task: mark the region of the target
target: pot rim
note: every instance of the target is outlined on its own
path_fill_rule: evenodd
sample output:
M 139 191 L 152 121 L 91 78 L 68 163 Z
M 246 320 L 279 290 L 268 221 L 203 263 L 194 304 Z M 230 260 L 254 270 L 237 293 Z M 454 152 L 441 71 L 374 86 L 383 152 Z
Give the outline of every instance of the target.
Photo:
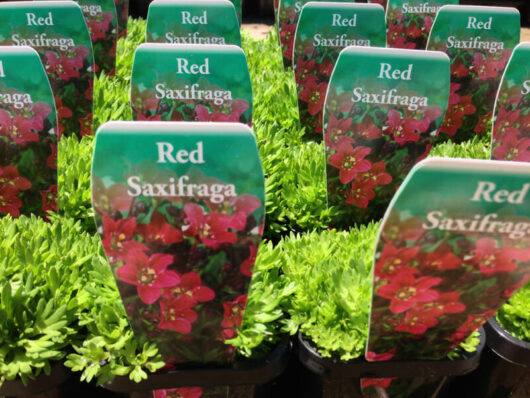
M 487 344 L 489 348 L 504 360 L 517 365 L 525 367 L 530 367 L 530 343 L 519 339 L 515 337 L 502 327 L 496 318 L 496 315 L 493 315 L 484 326 L 487 337 Z
M 126 376 L 116 376 L 113 381 L 101 385 L 107 390 L 124 393 L 149 391 L 193 386 L 206 387 L 263 384 L 279 376 L 286 368 L 290 357 L 291 349 L 291 343 L 288 339 L 280 342 L 270 353 L 267 357 L 257 360 L 250 359 L 237 361 L 232 364 L 223 367 L 215 366 L 204 366 L 197 368 L 189 368 L 160 373 L 149 374 L 147 379 L 137 383 L 131 380 Z
M 436 360 L 395 360 L 375 362 L 368 362 L 363 358 L 359 358 L 349 361 L 343 361 L 332 358 L 324 358 L 312 347 L 310 342 L 303 338 L 302 333 L 298 333 L 299 359 L 305 367 L 318 375 L 338 379 L 361 378 L 377 378 L 398 377 L 402 378 L 455 376 L 467 374 L 478 367 L 481 355 L 486 343 L 486 336 L 483 328 L 479 328 L 480 336 L 480 341 L 474 353 L 464 352 L 460 358 L 453 360 L 448 359 Z
M 62 384 L 72 376 L 72 372 L 61 363 L 63 362 L 57 362 L 51 366 L 50 376 L 42 372 L 34 379 L 30 379 L 26 385 L 19 379 L 8 381 L 4 381 L 0 388 L 0 396 L 8 396 L 27 397 L 47 391 Z

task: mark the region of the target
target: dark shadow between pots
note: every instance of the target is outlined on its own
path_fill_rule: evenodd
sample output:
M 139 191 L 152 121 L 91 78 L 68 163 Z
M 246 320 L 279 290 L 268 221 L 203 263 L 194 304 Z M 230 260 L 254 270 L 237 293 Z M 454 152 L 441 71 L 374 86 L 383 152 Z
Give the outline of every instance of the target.
M 463 377 L 457 378 L 451 385 L 447 393 L 447 398 L 504 398 L 511 397 L 514 391 L 522 384 L 524 380 L 530 378 L 530 343 L 517 339 L 504 329 L 493 316 L 484 326 L 487 338 L 487 346 L 484 351 L 480 366 L 473 372 Z M 530 396 L 521 394 L 520 398 Z

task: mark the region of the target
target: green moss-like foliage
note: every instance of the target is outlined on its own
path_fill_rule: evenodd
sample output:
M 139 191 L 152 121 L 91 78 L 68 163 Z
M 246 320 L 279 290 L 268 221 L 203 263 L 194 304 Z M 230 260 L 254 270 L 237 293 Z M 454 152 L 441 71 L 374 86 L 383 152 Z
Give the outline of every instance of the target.
M 95 329 L 98 318 L 114 316 L 127 323 L 119 295 L 102 250 L 99 237 L 84 232 L 80 223 L 69 218 L 52 216 L 50 224 L 38 218 L 21 216 L 18 220 L 7 217 L 0 219 L 0 353 L 0 382 L 19 378 L 26 382 L 43 372 L 49 374 L 53 362 L 64 359 L 75 345 L 83 345 L 87 338 L 86 329 L 96 332 L 102 343 L 109 328 Z M 145 361 L 128 363 L 126 355 L 120 355 L 133 371 L 135 367 L 153 369 L 157 363 L 152 347 L 146 347 L 138 351 L 145 356 Z M 122 340 L 133 339 L 125 333 L 121 336 Z M 117 349 L 126 352 L 125 348 L 115 344 Z M 110 360 L 102 355 L 98 360 Z M 115 334 L 122 332 L 116 329 Z M 101 327 L 101 321 L 96 327 Z
M 501 325 L 515 337 L 526 342 L 530 342 L 530 283 L 528 283 L 514 294 L 500 309 L 497 314 L 497 318 Z

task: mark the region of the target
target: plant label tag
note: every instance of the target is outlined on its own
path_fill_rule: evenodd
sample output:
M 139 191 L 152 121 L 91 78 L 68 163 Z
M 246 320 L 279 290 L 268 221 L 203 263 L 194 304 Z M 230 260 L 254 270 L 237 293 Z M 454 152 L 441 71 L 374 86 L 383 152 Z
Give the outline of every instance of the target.
M 92 170 L 92 197 L 97 227 L 134 333 L 156 343 L 163 358 L 169 365 L 216 362 L 225 363 L 232 359 L 234 350 L 225 340 L 235 337 L 242 321 L 252 272 L 263 229 L 265 213 L 264 177 L 254 135 L 248 126 L 238 123 L 126 122 L 111 122 L 103 125 L 97 131 Z M 116 148 L 120 149 L 120 156 L 116 156 Z
M 146 42 L 152 42 L 176 44 L 218 44 L 222 45 L 231 44 L 241 46 L 241 38 L 239 24 L 235 8 L 229 0 L 202 0 L 198 2 L 194 0 L 155 0 L 149 6 L 146 31 Z
M 0 216 L 8 215 L 15 217 L 34 214 L 46 218 L 48 209 L 57 212 L 57 137 L 56 133 L 57 121 L 54 99 L 50 85 L 40 59 L 36 51 L 29 47 L 0 46 Z
M 242 19 L 242 0 L 230 0 L 230 1 L 234 6 L 236 11 L 237 19 L 238 17 L 239 24 L 241 27 Z
M 494 121 L 492 135 L 492 149 L 491 158 L 501 160 L 530 161 L 530 43 L 525 42 L 518 45 L 515 49 L 504 73 L 497 96 L 494 114 Z
M 485 134 L 492 117 L 495 98 L 503 72 L 515 46 L 519 43 L 520 33 L 520 16 L 516 8 L 504 7 L 457 6 L 449 5 L 441 8 L 432 28 L 426 49 L 445 52 L 451 58 L 451 92 L 447 114 L 439 132 L 438 141 L 448 141 L 461 142 Z
M 518 162 L 432 158 L 421 162 L 412 169 L 393 199 L 382 222 L 376 246 L 370 328 L 366 357 L 370 361 L 397 359 L 408 360 L 437 360 L 443 358 L 458 346 L 474 331 L 484 324 L 512 294 L 528 280 L 530 269 L 530 255 L 528 233 L 530 222 L 530 164 Z M 395 396 L 390 382 L 387 396 Z
M 436 132 L 443 120 L 449 96 L 449 60 L 446 55 L 438 52 L 395 49 L 348 47 L 341 52 L 331 78 L 325 102 L 324 121 L 328 205 L 340 210 L 344 223 L 341 227 L 380 219 L 398 187 L 414 164 L 428 155 Z
M 336 3 L 320 3 L 310 2 L 302 8 L 295 36 L 293 56 L 293 66 L 297 88 L 300 123 L 304 128 L 307 137 L 318 141 L 322 141 L 322 118 L 325 95 L 334 66 L 341 50 L 347 46 L 385 47 L 385 16 L 383 8 L 379 5 Z
M 94 60 L 91 40 L 80 6 L 74 2 L 60 1 L 23 1 L 0 3 L 0 17 L 3 22 L 0 26 L 0 46 L 31 46 L 37 51 L 45 68 L 55 99 L 58 121 L 58 133 L 60 138 L 61 134 L 82 136 L 92 134 Z
M 117 12 L 114 0 L 75 0 L 81 7 L 91 37 L 95 61 L 95 73 L 105 72 L 108 75 L 115 75 L 116 61 L 116 48 L 118 24 Z
M 223 122 L 238 122 L 251 125 L 252 113 L 252 90 L 250 76 L 245 55 L 241 48 L 233 45 L 182 45 L 160 44 L 141 44 L 136 51 L 133 63 L 131 82 L 131 103 L 134 120 L 157 120 Z
M 432 0 L 428 1 L 422 0 L 389 0 L 387 7 L 387 23 L 388 27 L 387 36 L 387 41 L 388 47 L 395 48 L 418 49 L 426 49 L 427 42 L 433 23 L 440 8 L 445 5 L 458 5 L 460 0 Z
M 378 4 L 382 6 L 386 11 L 388 0 L 367 0 L 368 3 L 374 4 Z
M 304 5 L 311 0 L 280 0 L 278 10 L 278 31 L 283 59 L 284 68 L 292 67 L 294 39 L 297 26 L 300 14 Z M 353 3 L 353 0 L 335 0 L 335 2 L 349 3 Z
M 117 14 L 118 22 L 118 38 L 127 37 L 127 27 L 129 8 L 129 0 L 114 0 Z

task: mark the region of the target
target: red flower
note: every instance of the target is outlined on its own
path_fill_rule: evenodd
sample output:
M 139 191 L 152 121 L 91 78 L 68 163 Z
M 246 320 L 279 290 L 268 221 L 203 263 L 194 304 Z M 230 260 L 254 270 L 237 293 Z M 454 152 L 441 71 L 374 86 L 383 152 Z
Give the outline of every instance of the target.
M 492 117 L 492 111 L 490 111 L 485 114 L 481 115 L 479 115 L 479 120 L 476 125 L 473 131 L 476 133 L 481 134 L 485 132 L 486 132 L 489 123 Z
M 496 313 L 496 309 L 492 310 L 489 310 L 479 314 L 473 314 L 469 315 L 466 321 L 457 329 L 456 333 L 470 333 L 477 329 L 485 323 L 492 316 Z M 465 335 L 464 339 L 467 337 Z
M 202 389 L 199 387 L 187 387 L 183 388 L 179 388 L 160 390 L 155 390 L 153 393 L 153 398 L 200 398 L 202 395 Z
M 507 129 L 512 128 L 518 120 L 520 115 L 520 111 L 518 110 L 511 111 L 507 111 L 501 106 L 494 128 L 495 134 L 496 136 L 501 135 L 505 133 Z
M 80 132 L 81 136 L 90 135 L 94 134 L 93 133 L 92 127 L 93 117 L 92 113 L 90 113 L 85 116 L 85 117 L 78 119 L 80 124 L 81 130 Z
M 199 274 L 193 271 L 181 275 L 180 280 L 180 284 L 172 288 L 164 289 L 163 293 L 163 297 L 168 298 L 179 298 L 183 304 L 188 307 L 194 307 L 197 303 L 210 301 L 215 298 L 215 293 L 213 290 L 206 286 L 201 285 L 201 278 Z
M 387 361 L 393 358 L 394 354 L 393 349 L 392 349 L 388 352 L 377 354 L 372 351 L 367 351 L 365 356 L 367 360 L 368 361 L 372 362 L 379 361 Z
M 311 76 L 311 72 L 315 70 L 315 60 L 313 59 L 305 60 L 300 57 L 296 65 L 295 76 L 296 82 L 300 85 L 304 85 L 308 77 Z
M 230 227 L 238 231 L 241 231 L 245 229 L 247 222 L 247 218 L 257 209 L 261 206 L 261 201 L 253 195 L 243 194 L 231 200 L 228 204 L 233 212 L 231 218 Z
M 332 63 L 330 59 L 327 58 L 321 62 L 317 65 L 317 70 L 318 74 L 329 82 L 329 80 L 334 69 L 334 63 Z
M 421 269 L 425 272 L 429 273 L 434 271 L 438 271 L 456 269 L 461 268 L 462 260 L 453 254 L 451 246 L 447 245 L 442 245 L 433 252 L 423 252 L 419 253 L 418 260 L 419 265 Z
M 109 29 L 109 25 L 113 18 L 113 14 L 109 12 L 103 12 L 101 15 L 101 20 L 95 19 L 88 21 L 87 24 L 91 39 L 94 42 L 105 38 Z
M 183 210 L 187 217 L 184 221 L 189 223 L 189 228 L 183 233 L 187 236 L 198 236 L 206 246 L 216 250 L 220 244 L 229 243 L 233 244 L 237 242 L 237 237 L 235 233 L 227 230 L 231 227 L 232 217 L 226 214 L 214 212 L 204 215 L 202 207 L 192 203 L 187 203 Z
M 513 262 L 518 258 L 518 250 L 508 247 L 496 248 L 496 240 L 489 238 L 481 238 L 477 240 L 475 250 L 473 251 L 474 257 L 469 261 L 479 269 L 481 273 L 489 276 L 497 273 L 514 271 L 517 267 L 517 263 Z
M 294 37 L 295 32 L 297 24 L 295 23 L 287 23 L 283 22 L 281 27 L 280 40 L 283 50 L 283 56 L 288 60 L 292 60 L 293 53 Z
M 392 277 L 399 273 L 409 272 L 412 274 L 420 273 L 418 269 L 407 264 L 409 264 L 414 260 L 418 253 L 420 248 L 415 246 L 411 247 L 397 248 L 392 243 L 388 243 L 383 248 L 380 259 L 375 265 L 375 269 L 374 271 L 375 275 L 387 279 Z
M 451 136 L 454 136 L 463 123 L 462 118 L 467 115 L 473 114 L 476 110 L 475 106 L 471 102 L 471 95 L 467 95 L 462 97 L 455 93 L 450 96 L 450 102 L 457 100 L 459 101 L 449 106 L 444 120 L 441 126 L 439 131 L 447 134 Z
M 110 217 L 104 216 L 102 221 L 104 238 L 101 240 L 106 253 L 110 257 L 115 257 L 124 253 L 124 243 L 132 238 L 136 227 L 136 218 L 126 218 L 115 221 Z M 144 246 L 146 250 L 148 248 Z
M 423 314 L 430 314 L 427 316 L 436 317 L 440 316 L 444 314 L 453 314 L 460 313 L 466 310 L 466 307 L 463 303 L 459 302 L 460 294 L 456 291 L 451 292 L 442 293 L 437 300 L 430 302 L 416 304 L 416 306 L 412 309 Z
M 387 40 L 389 47 L 396 48 L 404 48 L 403 45 L 405 45 L 404 34 L 404 24 L 396 24 L 390 23 L 388 27 Z
M 75 57 L 74 59 L 75 63 L 75 67 L 79 68 L 83 68 L 84 59 L 89 55 L 90 51 L 87 47 L 82 45 L 79 45 L 75 47 L 74 51 Z
M 34 120 L 21 116 L 15 116 L 13 119 L 7 110 L 0 109 L 0 135 L 6 136 L 21 146 L 26 146 L 27 143 L 39 141 L 39 135 L 31 130 L 34 126 Z
M 17 192 L 21 190 L 29 190 L 32 186 L 31 182 L 25 178 L 19 176 L 19 173 L 16 167 L 12 165 L 9 165 L 4 167 L 0 167 L 0 187 L 6 186 L 10 186 L 16 188 Z
M 482 80 L 497 78 L 499 70 L 503 66 L 497 60 L 490 58 L 486 58 L 483 54 L 479 53 L 475 53 L 473 59 L 473 69 L 479 79 Z
M 450 70 L 451 76 L 459 78 L 465 77 L 469 75 L 470 71 L 464 64 L 462 60 L 458 57 L 451 65 Z
M 398 379 L 394 377 L 395 378 L 362 378 L 361 381 L 361 388 L 364 389 L 370 386 L 374 386 L 379 387 L 384 389 L 388 388 L 393 380 Z
M 130 250 L 126 242 L 124 245 L 128 252 L 123 256 L 125 264 L 117 269 L 116 274 L 121 281 L 137 286 L 138 295 L 142 302 L 148 304 L 152 304 L 160 297 L 162 289 L 178 285 L 181 280 L 179 276 L 176 272 L 167 270 L 168 266 L 173 263 L 173 256 L 161 253 L 156 253 L 148 257 L 143 251 L 135 249 Z
M 191 332 L 192 325 L 197 319 L 197 313 L 187 306 L 188 302 L 182 297 L 169 300 L 162 300 L 159 302 L 160 306 L 160 321 L 158 324 L 158 328 L 163 330 L 170 329 L 181 334 L 187 334 Z
M 15 187 L 8 185 L 2 185 L 0 188 L 0 213 L 5 213 L 10 215 L 13 217 L 20 217 L 20 208 L 22 204 L 21 200 L 17 196 L 19 191 Z
M 442 278 L 426 277 L 421 277 L 417 279 L 412 273 L 407 271 L 396 275 L 392 278 L 390 283 L 380 286 L 377 290 L 377 294 L 387 299 L 391 300 L 390 309 L 392 313 L 397 314 L 407 311 L 417 303 L 426 302 L 435 300 L 439 297 L 439 293 L 435 290 L 431 290 L 430 288 L 441 283 Z
M 224 318 L 220 325 L 224 328 L 231 328 L 235 326 L 240 327 L 243 319 L 244 311 L 247 301 L 247 294 L 238 296 L 234 301 L 223 303 L 224 311 Z
M 364 186 L 370 186 L 374 188 L 380 185 L 386 185 L 392 182 L 392 176 L 385 172 L 386 167 L 385 163 L 382 161 L 373 164 L 370 170 L 362 174 L 363 182 Z
M 372 188 L 371 184 L 365 184 L 361 182 L 352 183 L 350 192 L 348 197 L 345 202 L 348 204 L 352 204 L 360 208 L 366 208 L 371 200 L 375 197 L 375 193 Z
M 54 169 L 52 170 L 57 170 L 57 145 L 55 144 L 50 144 L 51 154 L 47 157 L 46 162 L 49 168 Z
M 356 139 L 368 140 L 379 139 L 382 135 L 382 130 L 376 126 L 373 120 L 370 116 L 366 116 L 361 124 L 353 126 L 353 131 Z
M 337 149 L 341 143 L 345 142 L 351 144 L 355 143 L 354 139 L 346 135 L 347 132 L 351 130 L 352 118 L 342 119 L 338 119 L 331 113 L 328 123 L 327 132 L 324 136 L 324 140 L 327 147 L 331 149 Z
M 328 83 L 326 82 L 322 82 L 318 83 L 316 76 L 312 75 L 306 80 L 304 89 L 298 94 L 300 99 L 308 104 L 308 110 L 310 115 L 314 116 L 322 112 L 326 94 Z
M 385 134 L 392 134 L 395 140 L 398 145 L 403 145 L 410 142 L 415 142 L 419 141 L 420 136 L 417 132 L 425 132 L 429 124 L 424 123 L 412 118 L 406 118 L 402 119 L 400 112 L 391 109 L 388 113 L 387 127 L 384 131 Z
M 501 139 L 502 144 L 496 148 L 495 147 L 494 153 L 495 159 L 499 159 L 513 161 L 521 161 L 526 162 L 530 161 L 530 152 L 528 148 L 530 147 L 530 138 L 520 138 L 519 140 L 516 131 L 506 135 Z
M 355 177 L 357 173 L 368 171 L 371 167 L 371 161 L 364 159 L 372 150 L 368 147 L 353 147 L 349 142 L 344 142 L 337 148 L 337 152 L 333 154 L 329 158 L 329 164 L 340 170 L 339 177 L 342 184 L 346 184 L 352 181 Z
M 258 251 L 258 247 L 254 246 L 249 246 L 250 253 L 248 258 L 244 261 L 241 263 L 240 270 L 243 275 L 250 277 L 252 276 L 254 266 L 256 259 L 256 258 Z
M 80 77 L 79 70 L 74 68 L 80 68 L 78 61 L 75 59 L 67 57 L 63 57 L 59 58 L 56 53 L 47 50 L 45 54 L 46 58 L 46 66 L 48 73 L 52 73 L 56 75 L 60 80 L 67 82 L 71 79 Z
M 421 30 L 415 23 L 410 23 L 408 27 L 406 29 L 405 33 L 407 37 L 413 40 L 421 36 L 422 35 L 422 31 Z
M 383 238 L 387 241 L 415 241 L 421 237 L 425 232 L 423 225 L 423 219 L 419 217 L 414 217 L 403 219 L 402 221 L 398 211 L 395 211 L 390 214 L 389 220 L 393 222 L 387 222 L 384 227 L 382 234 Z
M 54 98 L 56 106 L 58 122 L 58 130 L 57 135 L 59 140 L 60 139 L 62 134 L 64 131 L 64 127 L 62 123 L 64 118 L 65 119 L 70 118 L 73 114 L 72 110 L 69 108 L 65 106 L 63 106 L 61 98 L 59 96 L 55 96 Z
M 171 227 L 167 221 L 164 215 L 157 211 L 154 211 L 150 221 L 148 224 L 139 224 L 136 229 L 138 233 L 142 236 L 147 245 L 168 245 L 183 241 L 182 240 L 182 232 L 178 229 Z
M 48 211 L 52 211 L 56 212 L 58 211 L 57 196 L 57 184 L 49 186 L 48 190 L 40 191 L 40 193 L 42 200 L 42 212 L 45 213 Z
M 437 325 L 439 320 L 429 312 L 423 312 L 411 310 L 406 313 L 405 317 L 398 326 L 395 327 L 394 331 L 404 332 L 408 332 L 412 334 L 418 335 L 423 334 L 430 328 Z

